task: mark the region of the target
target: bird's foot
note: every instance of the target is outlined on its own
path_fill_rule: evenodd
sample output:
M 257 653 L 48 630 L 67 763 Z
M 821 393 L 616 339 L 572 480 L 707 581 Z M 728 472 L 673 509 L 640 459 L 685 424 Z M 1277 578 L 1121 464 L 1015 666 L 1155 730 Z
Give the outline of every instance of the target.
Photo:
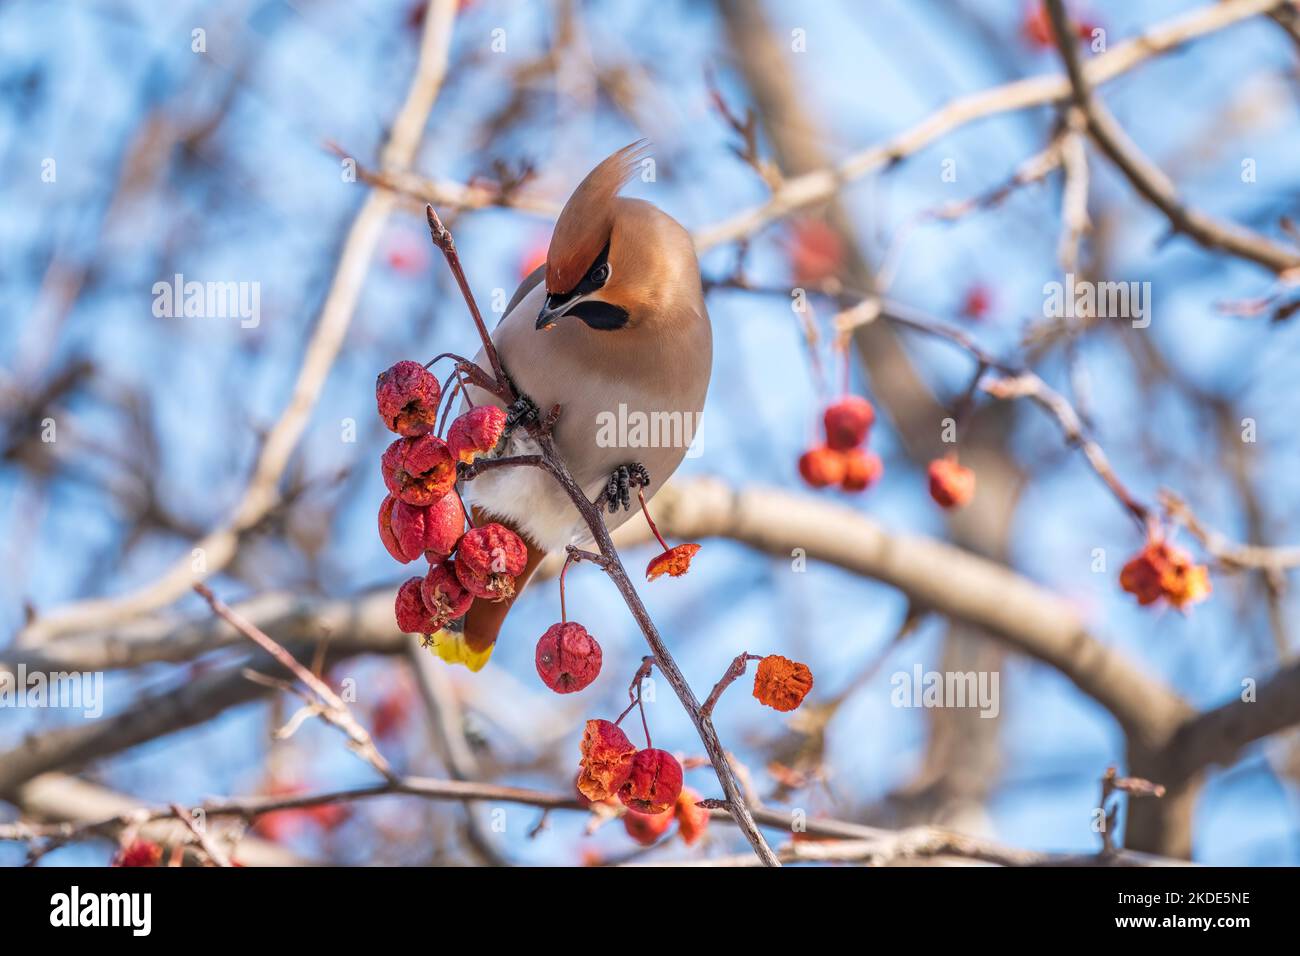
M 537 405 L 527 396 L 518 392 L 519 398 L 507 408 L 505 430 L 508 434 L 521 424 L 527 427 L 540 421 L 540 411 Z
M 617 513 L 620 507 L 625 511 L 631 508 L 631 489 L 647 487 L 651 479 L 647 470 L 640 462 L 620 466 L 612 472 L 605 488 L 596 503 L 598 507 L 604 506 L 612 514 Z

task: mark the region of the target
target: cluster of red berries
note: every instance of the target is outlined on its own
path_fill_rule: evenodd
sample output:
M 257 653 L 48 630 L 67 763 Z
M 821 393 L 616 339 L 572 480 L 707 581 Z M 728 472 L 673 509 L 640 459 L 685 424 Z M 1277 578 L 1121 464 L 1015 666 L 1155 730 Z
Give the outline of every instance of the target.
M 423 558 L 429 563 L 426 574 L 408 579 L 396 592 L 395 615 L 400 630 L 430 636 L 467 613 L 476 600 L 499 602 L 514 597 L 516 581 L 528 562 L 528 549 L 517 533 L 497 522 L 466 529 L 466 511 L 455 488 L 458 463 L 472 463 L 477 456 L 492 452 L 502 439 L 507 414 L 494 404 L 473 407 L 452 422 L 445 441 L 434 434 L 443 394 L 436 376 L 414 361 L 401 361 L 379 375 L 376 388 L 378 411 L 386 426 L 399 436 L 382 455 L 382 473 L 389 494 L 379 507 L 379 535 L 390 554 L 404 564 Z M 565 621 L 552 626 L 538 641 L 535 665 L 544 683 L 558 693 L 571 693 L 587 687 L 601 671 L 601 646 L 580 624 Z
M 398 591 L 395 608 L 398 626 L 407 633 L 432 634 L 467 612 L 475 599 L 498 601 L 514 595 L 514 578 L 522 572 L 528 555 L 523 541 L 512 530 L 495 523 L 465 530 L 466 514 L 455 488 L 458 462 L 472 462 L 477 455 L 492 451 L 502 436 L 506 420 L 505 411 L 493 405 L 474 406 L 451 425 L 446 442 L 434 433 L 442 395 L 437 377 L 416 362 L 403 360 L 379 375 L 376 394 L 379 413 L 388 428 L 400 436 L 384 452 L 380 465 L 389 494 L 379 507 L 379 536 L 392 557 L 405 564 L 423 557 L 429 563 L 426 575 L 408 579 Z
M 828 406 L 822 416 L 826 442 L 808 450 L 799 459 L 798 468 L 803 479 L 814 488 L 837 486 L 846 491 L 862 492 L 876 482 L 883 473 L 883 465 L 878 455 L 864 448 L 875 419 L 874 407 L 865 398 L 849 395 Z
M 579 772 L 574 785 L 589 803 L 623 804 L 626 833 L 643 845 L 652 845 L 676 823 L 685 842 L 690 846 L 704 834 L 709 818 L 708 809 L 699 806 L 700 794 L 683 786 L 683 766 L 670 753 L 650 747 L 638 750 L 616 723 L 601 719 L 588 719 L 580 746 Z M 786 713 L 797 708 L 813 686 L 813 675 L 807 666 L 776 654 L 759 659 L 752 695 L 765 705 Z
M 624 827 L 628 835 L 643 847 L 652 845 L 668 832 L 676 821 L 682 840 L 689 846 L 694 845 L 705 833 L 710 817 L 709 810 L 698 805 L 702 796 L 692 789 L 684 787 L 672 807 L 658 814 L 651 814 L 628 810 L 623 816 Z
M 671 826 L 675 811 L 684 793 L 682 767 L 673 755 L 665 751 L 652 748 L 638 750 L 618 726 L 610 721 L 594 719 L 588 721 L 580 747 L 582 755 L 576 785 L 579 792 L 588 800 L 595 803 L 610 801 L 615 798 L 627 809 L 628 833 L 643 843 L 652 843 Z M 691 818 L 689 825 L 695 838 L 702 829 L 703 823 L 692 800 L 690 809 L 682 812 Z
M 822 414 L 826 442 L 808 450 L 799 458 L 798 467 L 802 478 L 813 488 L 837 486 L 846 491 L 861 492 L 877 482 L 883 473 L 883 465 L 878 455 L 864 448 L 875 420 L 875 409 L 866 398 L 849 395 L 829 405 Z M 946 509 L 961 507 L 972 498 L 975 488 L 975 473 L 958 462 L 956 454 L 932 460 L 928 467 L 929 491 L 934 501 Z
M 706 831 L 710 811 L 697 805 L 701 799 L 697 791 L 684 787 L 681 763 L 665 751 L 651 749 L 637 750 L 615 723 L 603 720 L 588 720 L 581 745 L 582 758 L 576 785 L 582 796 L 593 803 L 620 803 L 626 808 L 623 817 L 626 832 L 639 843 L 648 846 L 656 842 L 677 822 L 684 842 L 692 846 Z

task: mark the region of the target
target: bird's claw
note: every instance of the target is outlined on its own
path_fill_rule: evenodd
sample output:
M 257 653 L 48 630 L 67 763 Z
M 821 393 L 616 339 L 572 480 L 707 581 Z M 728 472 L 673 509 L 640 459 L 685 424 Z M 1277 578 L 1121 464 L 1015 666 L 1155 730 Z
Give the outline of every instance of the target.
M 540 411 L 537 405 L 527 396 L 520 393 L 518 399 L 507 408 L 505 429 L 510 432 L 520 424 L 530 425 L 540 421 Z
M 625 511 L 631 508 L 631 490 L 648 486 L 651 479 L 647 470 L 640 462 L 620 466 L 612 472 L 603 494 L 603 502 L 611 514 L 617 513 L 620 507 Z

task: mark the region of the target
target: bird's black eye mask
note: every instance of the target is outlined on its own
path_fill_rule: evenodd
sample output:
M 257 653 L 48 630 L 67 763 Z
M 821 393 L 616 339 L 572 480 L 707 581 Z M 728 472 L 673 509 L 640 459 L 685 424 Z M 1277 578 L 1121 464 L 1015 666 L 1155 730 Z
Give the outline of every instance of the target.
M 627 325 L 630 316 L 625 309 L 604 301 L 590 300 L 577 303 L 565 314 L 579 319 L 593 329 L 604 331 L 616 330 Z M 607 283 L 612 273 L 608 260 L 611 242 L 607 241 L 604 247 L 580 282 L 568 293 L 547 295 L 546 309 L 560 308 L 571 299 L 597 291 Z

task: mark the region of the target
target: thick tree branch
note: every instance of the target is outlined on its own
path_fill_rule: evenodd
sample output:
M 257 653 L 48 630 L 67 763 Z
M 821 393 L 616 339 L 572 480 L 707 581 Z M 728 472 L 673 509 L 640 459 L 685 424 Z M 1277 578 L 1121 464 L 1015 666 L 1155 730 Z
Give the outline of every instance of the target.
M 666 485 L 650 505 L 666 534 L 690 540 L 716 536 L 739 541 L 786 560 L 799 548 L 811 559 L 824 561 L 897 587 L 923 607 L 977 625 L 1022 652 L 1056 668 L 1107 709 L 1128 732 L 1144 739 L 1163 740 L 1191 710 L 1169 687 L 1146 675 L 1138 665 L 1091 634 L 1070 604 L 1004 566 L 937 540 L 888 531 L 860 511 L 780 489 L 754 486 L 738 489 L 709 478 Z

